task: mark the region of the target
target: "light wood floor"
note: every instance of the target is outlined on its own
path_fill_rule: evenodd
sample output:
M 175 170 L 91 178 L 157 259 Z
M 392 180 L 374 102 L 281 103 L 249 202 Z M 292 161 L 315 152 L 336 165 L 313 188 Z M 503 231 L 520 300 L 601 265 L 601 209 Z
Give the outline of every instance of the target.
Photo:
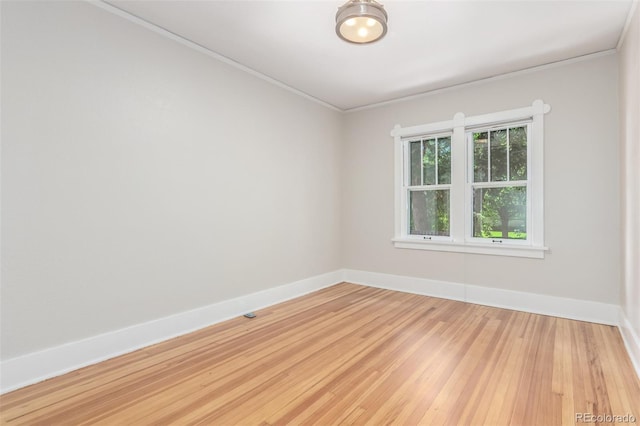
M 544 425 L 575 424 L 575 413 L 620 415 L 631 414 L 640 419 L 640 385 L 623 346 L 618 330 L 612 327 L 346 284 L 342 284 L 257 312 L 256 319 L 237 318 L 203 330 L 0 396 L 2 424 L 172 424 L 255 425 L 278 424 L 387 424 Z

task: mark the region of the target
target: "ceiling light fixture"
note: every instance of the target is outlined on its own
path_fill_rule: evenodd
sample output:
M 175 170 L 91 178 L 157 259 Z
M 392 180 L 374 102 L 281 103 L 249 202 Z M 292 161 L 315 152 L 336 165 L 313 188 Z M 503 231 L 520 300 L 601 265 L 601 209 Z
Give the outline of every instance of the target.
M 373 0 L 350 0 L 339 8 L 336 17 L 336 33 L 342 39 L 349 42 L 359 44 L 364 44 L 374 42 L 384 37 L 387 31 L 387 23 L 388 17 L 383 5 Z

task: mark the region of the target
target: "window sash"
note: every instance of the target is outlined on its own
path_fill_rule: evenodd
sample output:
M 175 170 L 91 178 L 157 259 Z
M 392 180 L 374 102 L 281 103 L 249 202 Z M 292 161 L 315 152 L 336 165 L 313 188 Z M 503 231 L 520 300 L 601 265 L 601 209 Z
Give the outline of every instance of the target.
M 473 183 L 467 186 L 469 187 L 466 209 L 468 211 L 466 227 L 467 231 L 465 241 L 477 244 L 495 244 L 518 245 L 531 245 L 531 234 L 530 230 L 531 218 L 531 206 L 528 181 L 513 181 L 511 182 Z M 473 235 L 474 231 L 474 191 L 477 189 L 500 189 L 502 188 L 525 188 L 526 192 L 525 207 L 526 238 L 522 239 L 514 239 L 498 237 L 477 237 Z
M 533 215 L 530 186 L 531 180 L 532 143 L 531 136 L 531 120 L 504 122 L 497 125 L 476 126 L 472 128 L 465 128 L 466 138 L 466 150 L 465 157 L 467 174 L 465 194 L 465 241 L 476 244 L 528 245 L 532 245 L 532 215 Z M 493 188 L 522 187 L 526 187 L 526 223 L 527 235 L 525 239 L 511 239 L 475 237 L 473 225 L 474 215 L 474 190 L 482 188 L 488 189 Z M 510 180 L 509 151 L 509 129 L 526 126 L 527 144 L 527 180 Z M 490 145 L 491 136 L 489 132 L 506 130 L 507 134 L 507 181 L 491 181 L 491 149 Z M 487 176 L 487 181 L 474 182 L 474 175 L 475 155 L 473 134 L 487 132 L 488 143 Z
M 475 176 L 475 149 L 473 137 L 473 133 L 487 133 L 487 178 L 486 182 L 507 182 L 511 181 L 511 152 L 510 148 L 511 144 L 511 129 L 525 127 L 527 140 L 527 179 L 529 181 L 531 161 L 531 119 L 524 121 L 519 121 L 511 123 L 502 123 L 498 126 L 477 126 L 474 128 L 465 128 L 467 144 L 467 149 L 465 158 L 468 164 L 468 176 L 467 181 L 474 182 Z M 491 145 L 491 134 L 502 130 L 506 130 L 506 180 L 492 180 Z
M 406 237 L 410 239 L 451 241 L 451 184 L 445 184 L 443 185 L 432 185 L 407 187 L 406 194 L 407 205 L 406 212 L 407 224 L 406 233 Z M 411 213 L 411 192 L 436 191 L 442 191 L 445 190 L 449 192 L 449 209 L 448 213 L 449 227 L 449 235 L 412 234 L 411 231 L 410 221 Z M 437 221 L 440 218 L 436 217 Z
M 428 134 L 422 135 L 418 137 L 406 138 L 402 140 L 403 144 L 403 159 L 404 175 L 403 179 L 404 187 L 432 186 L 443 185 L 449 184 L 440 184 L 439 168 L 440 164 L 440 140 L 448 138 L 450 150 L 452 149 L 452 133 L 448 132 L 446 133 Z M 425 171 L 424 164 L 424 143 L 434 139 L 435 156 L 434 179 L 436 184 L 424 184 Z M 420 185 L 412 185 L 411 180 L 413 172 L 411 158 L 411 143 L 420 143 Z M 449 167 L 451 177 L 452 169 L 452 154 L 450 153 L 451 158 Z
M 402 189 L 401 202 L 403 206 L 403 216 L 401 219 L 402 237 L 407 239 L 439 241 L 451 241 L 453 224 L 451 220 L 452 209 L 451 205 L 452 183 L 444 184 L 424 184 L 424 166 L 423 162 L 424 152 L 424 142 L 430 140 L 435 140 L 435 165 L 435 179 L 438 183 L 438 167 L 439 141 L 444 138 L 449 138 L 450 142 L 450 149 L 453 149 L 453 136 L 451 132 L 440 132 L 432 134 L 423 134 L 419 136 L 414 136 L 410 138 L 402 138 L 401 143 L 403 163 Z M 411 206 L 410 205 L 410 192 L 415 191 L 431 191 L 434 190 L 449 190 L 449 236 L 411 234 L 410 225 Z M 412 166 L 411 155 L 411 143 L 420 142 L 420 185 L 411 185 Z M 453 159 L 451 159 L 450 169 L 450 173 L 453 174 Z

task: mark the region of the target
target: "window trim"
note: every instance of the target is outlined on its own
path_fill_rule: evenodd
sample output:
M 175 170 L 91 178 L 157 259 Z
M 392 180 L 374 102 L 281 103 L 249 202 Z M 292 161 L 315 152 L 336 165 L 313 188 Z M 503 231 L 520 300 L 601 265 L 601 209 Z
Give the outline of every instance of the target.
M 394 140 L 395 174 L 395 229 L 393 243 L 396 248 L 402 248 L 537 258 L 543 258 L 548 248 L 544 246 L 544 199 L 543 195 L 544 125 L 544 115 L 550 111 L 550 106 L 541 100 L 535 100 L 531 106 L 469 117 L 459 112 L 450 120 L 408 127 L 395 126 L 391 133 Z M 472 182 L 468 170 L 469 166 L 467 132 L 477 129 L 515 124 L 529 120 L 528 157 L 527 161 L 529 174 L 527 189 L 528 207 L 527 240 L 491 239 L 502 241 L 499 243 L 470 237 L 472 233 L 468 198 Z M 408 234 L 407 202 L 405 157 L 407 153 L 405 147 L 411 139 L 431 137 L 451 133 L 450 236 L 437 238 L 426 239 L 421 236 L 412 236 Z

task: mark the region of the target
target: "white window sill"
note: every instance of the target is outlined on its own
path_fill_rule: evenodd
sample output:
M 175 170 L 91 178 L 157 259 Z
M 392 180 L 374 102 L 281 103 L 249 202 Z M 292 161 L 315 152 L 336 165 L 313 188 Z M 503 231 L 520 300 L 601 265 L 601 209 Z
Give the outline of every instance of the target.
M 466 253 L 519 257 L 543 259 L 546 251 L 550 250 L 546 247 L 538 247 L 519 245 L 495 245 L 467 243 L 461 243 L 450 241 L 426 241 L 411 239 L 393 239 L 394 246 L 397 248 L 427 250 Z

